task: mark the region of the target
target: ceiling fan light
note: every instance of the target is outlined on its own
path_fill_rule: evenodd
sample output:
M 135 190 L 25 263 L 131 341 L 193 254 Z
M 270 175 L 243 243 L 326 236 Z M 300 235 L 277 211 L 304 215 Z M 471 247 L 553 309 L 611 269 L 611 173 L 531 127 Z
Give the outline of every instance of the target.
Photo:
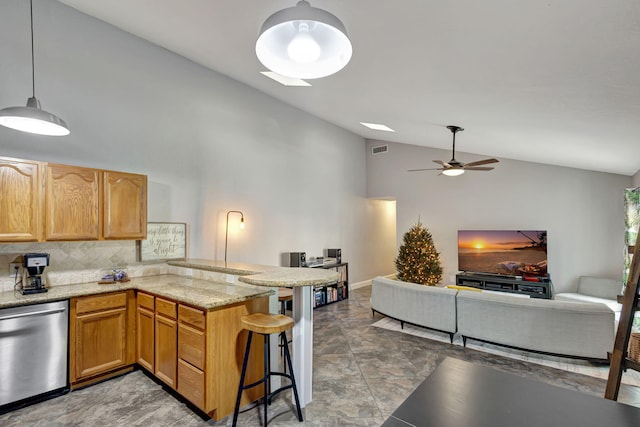
M 464 169 L 458 168 L 450 168 L 442 171 L 442 175 L 443 174 L 447 176 L 457 176 L 461 175 L 465 172 Z
M 65 121 L 58 117 L 40 108 L 40 102 L 34 97 L 30 97 L 27 102 L 27 106 L 22 106 L 8 107 L 0 110 L 0 125 L 20 131 L 37 134 L 51 136 L 64 136 L 70 133 Z
M 345 67 L 352 57 L 352 46 L 343 23 L 334 15 L 322 9 L 312 7 L 307 1 L 303 0 L 298 2 L 296 6 L 281 10 L 271 15 L 264 23 L 256 43 L 256 54 L 261 63 L 270 70 L 288 77 L 304 79 L 311 79 L 325 77 L 335 73 Z

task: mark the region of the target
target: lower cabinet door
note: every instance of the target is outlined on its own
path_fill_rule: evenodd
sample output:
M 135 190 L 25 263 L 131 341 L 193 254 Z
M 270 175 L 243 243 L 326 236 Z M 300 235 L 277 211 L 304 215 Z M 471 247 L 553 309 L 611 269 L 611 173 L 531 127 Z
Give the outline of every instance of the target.
M 80 315 L 76 316 L 76 341 L 75 345 L 76 357 L 76 378 L 88 377 L 126 365 L 126 307 Z
M 154 356 L 154 345 L 154 331 L 155 327 L 154 312 L 139 306 L 136 313 L 137 334 L 136 335 L 136 352 L 138 364 L 153 374 L 155 369 Z
M 204 372 L 194 367 L 180 358 L 178 361 L 178 387 L 177 391 L 183 396 L 200 408 L 204 409 L 205 395 L 205 377 Z
M 155 373 L 156 377 L 175 389 L 176 385 L 177 349 L 177 323 L 175 320 L 156 314 L 155 319 Z

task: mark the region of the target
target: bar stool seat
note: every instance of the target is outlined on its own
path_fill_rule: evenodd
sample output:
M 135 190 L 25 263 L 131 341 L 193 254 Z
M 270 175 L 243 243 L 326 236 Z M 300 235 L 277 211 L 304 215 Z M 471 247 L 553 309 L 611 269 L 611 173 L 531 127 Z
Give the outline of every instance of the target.
M 292 328 L 294 324 L 294 320 L 290 317 L 279 314 L 263 313 L 253 313 L 253 314 L 242 316 L 241 321 L 244 328 L 255 333 L 264 334 L 280 333 Z
M 303 421 L 299 399 L 286 335 L 286 331 L 294 326 L 294 320 L 290 317 L 281 314 L 263 313 L 254 313 L 240 317 L 243 328 L 249 330 L 236 402 L 232 427 L 236 427 L 242 393 L 245 390 L 263 384 L 264 390 L 264 426 L 268 424 L 267 415 L 267 408 L 274 396 L 280 392 L 292 388 L 294 396 L 298 421 Z M 248 385 L 244 385 L 252 338 L 254 333 L 262 334 L 263 338 L 263 349 L 264 353 L 263 364 L 263 377 L 259 380 Z M 270 357 L 269 334 L 278 333 L 284 351 L 285 367 L 285 372 L 270 371 Z M 274 375 L 290 379 L 291 383 L 283 386 L 274 391 L 270 391 L 271 386 L 270 379 Z M 290 373 L 285 373 L 287 365 Z
M 280 303 L 280 314 L 286 314 L 286 304 L 288 301 L 292 301 L 293 297 L 293 290 L 289 288 L 280 287 L 279 289 L 278 287 L 278 300 Z

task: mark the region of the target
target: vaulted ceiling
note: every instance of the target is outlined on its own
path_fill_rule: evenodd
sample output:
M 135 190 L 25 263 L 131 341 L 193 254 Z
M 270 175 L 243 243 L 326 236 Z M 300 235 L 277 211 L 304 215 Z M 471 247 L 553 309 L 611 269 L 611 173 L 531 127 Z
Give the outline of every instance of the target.
M 314 0 L 311 5 L 331 12 L 344 22 L 353 45 L 353 60 L 338 74 L 312 81 L 310 87 L 286 87 L 259 74 L 265 70 L 254 54 L 255 41 L 264 19 L 279 9 L 295 6 L 296 0 L 68 0 L 61 2 L 248 85 L 300 109 L 364 137 L 450 150 L 451 135 L 445 126 L 452 124 L 466 128 L 457 138 L 457 151 L 628 175 L 640 170 L 640 2 L 634 0 L 599 1 L 595 0 L 466 0 L 444 1 L 404 0 Z M 359 122 L 382 123 L 396 130 L 392 133 L 369 130 Z

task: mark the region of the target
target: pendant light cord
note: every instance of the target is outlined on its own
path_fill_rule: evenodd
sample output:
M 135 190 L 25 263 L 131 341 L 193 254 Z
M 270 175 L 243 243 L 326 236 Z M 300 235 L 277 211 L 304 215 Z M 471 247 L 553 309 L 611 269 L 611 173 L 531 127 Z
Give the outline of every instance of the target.
M 32 88 L 33 98 L 35 98 L 35 76 L 34 53 L 34 42 L 33 19 L 33 0 L 30 0 L 30 10 L 31 32 L 31 51 L 32 73 Z

